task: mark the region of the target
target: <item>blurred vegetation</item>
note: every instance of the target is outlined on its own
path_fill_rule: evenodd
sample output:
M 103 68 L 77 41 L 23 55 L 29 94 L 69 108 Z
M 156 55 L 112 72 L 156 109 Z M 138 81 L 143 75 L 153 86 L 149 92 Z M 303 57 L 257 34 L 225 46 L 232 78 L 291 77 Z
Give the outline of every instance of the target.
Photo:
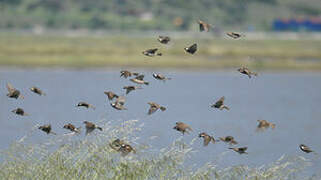
M 127 37 L 118 35 L 108 36 L 82 36 L 72 37 L 52 35 L 46 35 L 42 36 L 34 35 L 17 35 L 14 33 L 0 33 L 0 65 L 27 67 L 42 66 L 49 67 L 53 66 L 70 67 L 109 67 L 113 66 L 120 67 L 149 67 L 196 68 L 207 68 L 211 69 L 220 68 L 236 68 L 240 66 L 245 66 L 257 69 L 287 69 L 310 70 L 321 70 L 321 40 L 280 40 L 276 39 L 258 40 L 243 39 L 235 40 L 231 39 L 207 38 L 202 39 L 198 38 L 189 39 L 191 38 L 174 39 L 167 45 L 160 44 L 155 38 Z M 149 48 L 158 48 L 164 54 L 160 57 L 146 57 L 141 52 Z M 198 43 L 198 51 L 193 55 L 187 54 L 183 48 L 192 44 L 194 42 Z
M 0 0 L 0 28 L 9 28 L 29 29 L 38 26 L 56 29 L 114 29 L 127 31 L 132 29 L 139 30 L 189 30 L 193 28 L 196 20 L 201 19 L 209 22 L 217 27 L 232 28 L 238 30 L 254 29 L 263 30 L 269 30 L 271 22 L 274 18 L 281 17 L 298 17 L 315 16 L 320 15 L 321 11 L 320 0 L 218 0 L 175 0 L 138 0 L 134 1 L 128 0 Z

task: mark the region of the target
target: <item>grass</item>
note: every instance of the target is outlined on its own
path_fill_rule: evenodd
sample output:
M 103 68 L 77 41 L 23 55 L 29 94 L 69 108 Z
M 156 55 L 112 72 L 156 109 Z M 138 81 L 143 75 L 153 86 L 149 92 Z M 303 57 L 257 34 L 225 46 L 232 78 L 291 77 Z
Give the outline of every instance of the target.
M 1 179 L 15 180 L 20 179 L 78 179 L 82 180 L 99 179 L 111 179 L 115 180 L 128 179 L 176 179 L 183 180 L 188 179 L 195 180 L 202 179 L 231 180 L 236 180 L 240 179 L 253 180 L 307 179 L 300 176 L 300 173 L 310 165 L 309 161 L 302 157 L 298 156 L 284 156 L 275 162 L 269 165 L 261 167 L 250 167 L 243 165 L 221 168 L 210 162 L 197 169 L 193 169 L 185 166 L 184 162 L 194 151 L 191 147 L 194 141 L 187 144 L 183 143 L 182 139 L 178 139 L 169 146 L 165 148 L 158 150 L 157 155 L 149 153 L 152 147 L 143 146 L 136 143 L 137 139 L 134 134 L 144 126 L 138 124 L 136 120 L 128 120 L 121 126 L 116 126 L 108 123 L 104 125 L 104 131 L 81 138 L 77 139 L 77 135 L 71 136 L 65 135 L 49 136 L 46 142 L 32 145 L 27 143 L 28 136 L 23 137 L 22 139 L 15 143 L 7 150 L 1 153 L 1 158 L 5 159 L 0 165 L 0 175 Z M 132 144 L 137 149 L 137 154 L 130 154 L 123 157 L 109 147 L 108 142 L 116 138 L 121 138 Z
M 235 68 L 243 65 L 257 69 L 283 69 L 306 70 L 321 70 L 321 40 L 246 40 L 246 38 L 238 40 L 205 38 L 173 39 L 171 45 L 163 45 L 159 43 L 153 38 L 114 36 L 102 36 L 98 37 L 92 36 L 71 37 L 55 35 L 33 35 L 9 33 L 0 33 L 0 65 L 26 67 L 50 67 L 54 66 L 63 67 L 77 67 L 81 68 L 90 67 L 139 67 L 180 68 L 205 68 L 209 69 L 228 68 Z M 143 56 L 141 52 L 146 49 L 158 47 L 164 55 L 161 57 L 156 57 L 152 58 Z M 198 43 L 199 49 L 195 55 L 185 54 L 183 48 L 195 42 Z

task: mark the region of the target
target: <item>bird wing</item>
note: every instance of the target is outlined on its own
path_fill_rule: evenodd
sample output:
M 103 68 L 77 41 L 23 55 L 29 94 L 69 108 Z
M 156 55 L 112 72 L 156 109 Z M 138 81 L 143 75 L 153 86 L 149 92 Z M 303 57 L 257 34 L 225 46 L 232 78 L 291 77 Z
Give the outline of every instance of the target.
M 153 54 L 159 49 L 155 48 L 154 49 L 150 49 L 146 50 L 148 53 L 152 53 Z
M 143 75 L 139 75 L 135 77 L 135 79 L 142 80 L 144 79 L 144 75 L 142 74 Z
M 196 43 L 192 45 L 188 48 L 190 52 L 194 53 L 197 49 L 197 44 Z
M 148 115 L 150 115 L 157 111 L 158 108 L 154 106 L 151 106 L 148 111 Z
M 15 91 L 15 88 L 11 85 L 13 84 L 7 83 L 7 88 L 9 93 L 11 93 Z
M 212 139 L 208 136 L 205 136 L 204 139 L 203 145 L 206 146 L 208 145 L 211 140 Z

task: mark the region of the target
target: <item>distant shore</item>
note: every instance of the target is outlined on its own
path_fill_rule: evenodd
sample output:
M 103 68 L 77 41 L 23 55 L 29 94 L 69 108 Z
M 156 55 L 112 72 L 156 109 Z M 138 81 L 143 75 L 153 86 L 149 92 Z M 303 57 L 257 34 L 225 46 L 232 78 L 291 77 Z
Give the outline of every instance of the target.
M 8 67 L 17 67 L 21 68 L 28 67 L 39 67 L 88 68 L 132 67 L 147 68 L 171 68 L 194 69 L 225 69 L 236 68 L 240 66 L 246 66 L 250 68 L 262 70 L 296 70 L 321 71 L 321 40 L 317 38 L 313 39 L 301 38 L 303 39 L 259 39 L 255 40 L 248 37 L 247 36 L 237 40 L 230 39 L 227 37 L 217 38 L 207 35 L 195 36 L 187 38 L 183 37 L 177 38 L 173 36 L 171 42 L 167 45 L 160 44 L 156 39 L 150 36 L 142 37 L 114 35 L 114 36 L 109 35 L 93 36 L 88 35 L 76 36 L 69 36 L 56 34 L 44 35 L 45 34 L 37 35 L 25 33 L 1 33 L 0 34 L 0 65 Z M 158 48 L 164 54 L 160 57 L 146 57 L 140 52 L 150 48 Z M 198 43 L 198 51 L 193 56 L 184 52 L 183 48 L 193 43 Z

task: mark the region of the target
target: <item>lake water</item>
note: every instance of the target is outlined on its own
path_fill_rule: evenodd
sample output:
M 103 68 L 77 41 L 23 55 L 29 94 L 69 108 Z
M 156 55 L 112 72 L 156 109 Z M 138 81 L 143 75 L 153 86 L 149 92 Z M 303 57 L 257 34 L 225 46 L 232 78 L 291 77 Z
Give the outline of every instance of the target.
M 258 166 L 275 161 L 283 155 L 300 155 L 312 160 L 312 172 L 320 176 L 321 168 L 320 158 L 321 150 L 321 73 L 303 72 L 260 72 L 258 77 L 250 78 L 235 71 L 200 72 L 169 70 L 164 71 L 150 70 L 138 70 L 145 74 L 145 78 L 151 84 L 128 94 L 126 103 L 127 111 L 118 111 L 112 108 L 104 92 L 110 90 L 120 94 L 124 94 L 123 86 L 133 84 L 128 79 L 120 78 L 119 73 L 120 69 L 98 70 L 8 69 L 2 68 L 0 72 L 0 99 L 1 103 L 0 114 L 0 149 L 6 149 L 13 142 L 28 134 L 35 125 L 51 123 L 54 132 L 61 134 L 68 132 L 62 128 L 64 124 L 72 123 L 78 126 L 83 126 L 83 120 L 91 121 L 97 124 L 103 124 L 107 121 L 118 123 L 122 120 L 135 119 L 144 124 L 142 131 L 136 135 L 140 137 L 138 143 L 151 145 L 156 150 L 167 146 L 182 135 L 173 129 L 175 122 L 182 121 L 192 126 L 193 132 L 184 136 L 183 140 L 188 143 L 201 132 L 206 132 L 217 138 L 222 136 L 233 135 L 239 143 L 237 146 L 248 146 L 248 155 L 240 155 L 226 148 L 230 146 L 222 142 L 203 147 L 201 139 L 197 139 L 192 146 L 197 151 L 188 162 L 192 164 L 201 164 L 212 160 L 223 166 L 245 164 L 252 166 Z M 10 99 L 6 96 L 7 92 L 6 87 L 7 82 L 11 83 L 24 94 L 25 99 Z M 264 132 L 256 133 L 257 119 L 264 119 L 276 124 L 275 130 L 268 129 Z M 222 96 L 226 97 L 225 104 L 231 107 L 231 111 L 213 109 L 209 106 Z M 158 111 L 150 116 L 147 115 L 149 101 L 156 102 L 167 107 L 165 112 Z M 44 133 L 35 129 L 30 136 L 32 143 L 44 141 L 48 136 Z M 152 77 L 152 72 L 158 72 L 174 79 L 164 82 L 156 80 Z M 308 145 L 320 155 L 308 154 L 301 151 L 298 146 L 302 143 Z M 74 107 L 80 101 L 85 101 L 96 106 L 96 110 Z M 21 106 L 30 116 L 23 117 L 15 115 L 10 111 Z M 34 94 L 28 89 L 32 86 L 36 86 L 43 90 L 47 95 L 42 97 Z M 151 140 L 152 136 L 158 136 Z

